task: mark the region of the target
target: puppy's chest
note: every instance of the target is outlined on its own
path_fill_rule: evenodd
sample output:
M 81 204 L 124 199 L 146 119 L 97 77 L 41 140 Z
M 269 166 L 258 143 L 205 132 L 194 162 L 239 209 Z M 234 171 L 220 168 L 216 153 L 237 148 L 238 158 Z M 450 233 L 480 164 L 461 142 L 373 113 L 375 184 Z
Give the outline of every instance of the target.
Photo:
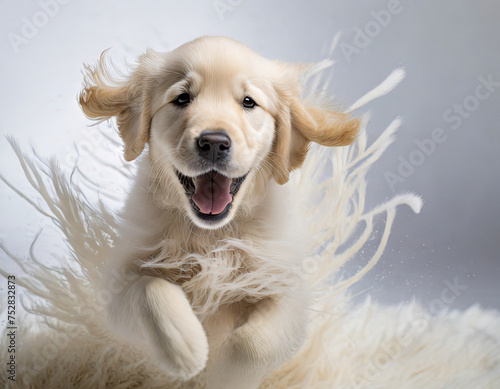
M 224 240 L 212 241 L 205 240 L 200 243 L 189 241 L 167 240 L 163 242 L 161 249 L 154 253 L 147 267 L 156 270 L 164 278 L 181 286 L 198 278 L 210 276 L 215 280 L 231 282 L 241 274 L 247 274 L 256 270 L 259 261 L 251 251 L 252 243 L 239 241 L 240 248 Z
M 160 251 L 147 267 L 149 271 L 182 287 L 196 312 L 202 315 L 209 315 L 221 307 L 237 303 L 252 305 L 263 299 L 281 294 L 294 285 L 294 272 L 292 267 L 282 260 L 278 260 L 267 247 L 258 245 L 254 242 L 247 240 L 224 239 L 212 242 L 206 245 L 194 244 L 192 242 L 166 241 Z

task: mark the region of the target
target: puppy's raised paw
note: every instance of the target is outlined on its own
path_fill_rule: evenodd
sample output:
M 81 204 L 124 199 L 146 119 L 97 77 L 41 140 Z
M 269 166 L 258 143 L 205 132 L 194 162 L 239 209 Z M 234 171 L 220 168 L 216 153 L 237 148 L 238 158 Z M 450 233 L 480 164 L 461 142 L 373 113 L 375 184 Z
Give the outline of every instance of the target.
M 178 286 L 160 278 L 153 278 L 149 278 L 144 290 L 144 313 L 149 332 L 150 344 L 159 364 L 171 375 L 181 379 L 186 380 L 196 375 L 205 367 L 208 356 L 208 341 L 202 325 L 194 313 L 182 289 Z

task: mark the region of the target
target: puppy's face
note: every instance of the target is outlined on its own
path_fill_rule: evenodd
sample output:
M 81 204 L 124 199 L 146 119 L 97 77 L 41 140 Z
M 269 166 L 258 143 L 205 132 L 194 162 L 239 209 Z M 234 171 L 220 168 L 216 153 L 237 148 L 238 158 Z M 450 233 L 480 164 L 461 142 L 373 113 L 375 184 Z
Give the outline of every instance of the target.
M 307 106 L 301 101 L 299 75 L 304 68 L 265 59 L 243 45 L 227 38 L 205 37 L 186 44 L 169 53 L 148 52 L 139 59 L 139 64 L 128 80 L 120 83 L 110 81 L 102 61 L 94 70 L 89 67 L 84 89 L 80 97 L 80 103 L 87 116 L 98 120 L 116 115 L 120 133 L 125 143 L 125 159 L 134 160 L 143 150 L 145 143 L 149 142 L 152 162 L 161 173 L 159 178 L 168 181 L 168 190 L 176 193 L 179 203 L 175 205 L 184 209 L 195 224 L 203 228 L 219 228 L 234 218 L 246 191 L 254 189 L 252 182 L 258 173 L 273 178 L 280 184 L 287 182 L 289 173 L 303 163 L 310 141 L 330 146 L 348 145 L 355 139 L 359 122 L 342 113 Z
M 256 170 L 260 168 L 271 150 L 274 139 L 274 115 L 277 109 L 277 96 L 270 82 L 263 75 L 270 62 L 259 57 L 244 46 L 230 42 L 223 49 L 212 41 L 198 43 L 195 50 L 190 46 L 179 49 L 169 65 L 170 72 L 175 69 L 176 78 L 166 74 L 164 90 L 158 91 L 152 103 L 153 110 L 150 139 L 152 157 L 163 161 L 165 169 L 177 177 L 175 189 L 182 192 L 183 206 L 193 222 L 201 227 L 216 228 L 228 223 L 237 211 L 240 200 L 249 186 Z

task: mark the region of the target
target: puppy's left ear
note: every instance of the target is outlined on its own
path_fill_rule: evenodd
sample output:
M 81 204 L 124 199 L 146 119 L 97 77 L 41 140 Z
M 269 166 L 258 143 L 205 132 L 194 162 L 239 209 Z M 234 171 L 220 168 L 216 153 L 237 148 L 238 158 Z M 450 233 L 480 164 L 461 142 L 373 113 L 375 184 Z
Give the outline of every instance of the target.
M 305 71 L 305 67 L 286 64 L 280 64 L 287 78 L 274 86 L 278 95 L 279 105 L 275 120 L 275 137 L 271 159 L 273 170 L 273 177 L 278 184 L 285 184 L 289 179 L 289 174 L 294 170 L 301 167 L 304 161 L 311 141 L 324 146 L 334 147 L 350 145 L 355 141 L 359 130 L 360 121 L 346 113 L 340 112 L 332 108 L 309 105 L 301 100 L 302 85 L 299 80 L 300 73 Z

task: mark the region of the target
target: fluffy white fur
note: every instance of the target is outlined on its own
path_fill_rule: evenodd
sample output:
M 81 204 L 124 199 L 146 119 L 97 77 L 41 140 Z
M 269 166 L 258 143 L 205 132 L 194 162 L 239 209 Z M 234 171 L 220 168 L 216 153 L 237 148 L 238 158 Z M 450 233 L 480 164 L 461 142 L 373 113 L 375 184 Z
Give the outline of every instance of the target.
M 236 231 L 246 237 L 221 235 L 224 230 L 196 237 L 204 251 L 188 252 L 178 244 L 177 230 L 134 248 L 154 257 L 143 263 L 144 275 L 104 267 L 105 262 L 125 246 L 118 244 L 114 250 L 111 242 L 119 242 L 116 232 L 123 228 L 102 204 L 94 206 L 87 201 L 80 187 L 67 179 L 54 162 L 43 166 L 22 155 L 17 145 L 13 144 L 28 179 L 46 203 L 45 208 L 18 191 L 32 205 L 56 223 L 72 251 L 59 266 L 45 266 L 31 251 L 29 260 L 18 257 L 1 246 L 27 275 L 17 280 L 31 295 L 41 297 L 45 303 L 33 302 L 30 310 L 46 321 L 30 324 L 30 317 L 23 318 L 19 333 L 17 381 L 14 385 L 1 376 L 6 387 L 59 388 L 202 388 L 227 386 L 226 377 L 234 382 L 232 387 L 257 386 L 264 375 L 260 388 L 494 388 L 499 386 L 500 346 L 500 315 L 474 307 L 465 312 L 445 312 L 433 318 L 416 304 L 383 308 L 368 301 L 361 307 L 350 307 L 344 291 L 375 265 L 384 250 L 398 204 L 408 204 L 418 213 L 421 200 L 411 194 L 399 196 L 372 210 L 365 210 L 366 172 L 391 142 L 400 122 L 397 118 L 374 144 L 367 146 L 365 130 L 370 117 L 366 114 L 361 123 L 361 134 L 354 146 L 336 149 L 313 146 L 301 171 L 285 187 L 275 185 L 266 202 L 269 208 L 254 216 L 262 221 Z M 349 280 L 339 280 L 337 272 L 372 237 L 374 216 L 386 213 L 386 222 L 377 249 L 365 267 Z M 128 322 L 129 339 L 118 338 L 107 328 L 103 309 L 111 301 L 124 310 L 118 314 Z M 311 239 L 305 243 L 296 234 L 300 226 L 281 220 L 288 209 L 282 202 L 292 194 L 297 197 L 298 211 Z M 261 302 L 242 320 L 239 303 L 243 294 L 247 299 L 244 305 Z M 140 201 L 137 208 L 128 206 L 129 218 L 145 216 Z M 249 256 L 258 262 L 247 272 L 238 272 Z M 147 329 L 137 319 L 145 315 L 156 318 Z M 306 293 L 309 288 L 312 296 L 309 309 L 304 311 Z M 178 269 L 199 268 L 195 275 Z M 282 254 L 291 250 L 290 260 L 282 261 Z M 2 358 L 7 355 L 3 336 L 1 347 Z M 154 226 L 158 215 L 147 213 Z M 107 275 L 107 285 L 102 285 L 103 270 Z M 386 94 L 397 82 L 384 86 Z M 148 176 L 139 171 L 138 182 Z M 202 372 L 185 381 L 197 369 Z M 208 367 L 202 370 L 208 352 Z M 165 282 L 159 274 L 174 282 Z M 253 369 L 245 368 L 250 360 Z M 264 299 L 271 295 L 281 298 Z
M 294 281 L 295 275 L 288 270 L 298 266 L 305 257 L 306 230 L 302 228 L 296 202 L 285 185 L 291 172 L 302 165 L 310 141 L 334 147 L 351 144 L 357 134 L 359 122 L 344 113 L 302 101 L 300 77 L 310 66 L 298 66 L 265 59 L 240 43 L 221 37 L 202 37 L 167 53 L 147 52 L 126 80 L 115 80 L 106 69 L 106 60 L 103 56 L 97 66 L 88 70 L 80 102 L 82 109 L 90 118 L 101 120 L 116 116 L 127 160 L 135 159 L 148 144 L 121 217 L 118 242 L 105 266 L 103 288 L 107 289 L 114 282 L 124 287 L 119 293 L 111 291 L 106 310 L 110 328 L 125 339 L 150 349 L 158 362 L 170 375 L 186 381 L 206 368 L 209 386 L 213 388 L 256 388 L 265 376 L 288 360 L 302 344 L 307 326 L 308 283 Z M 232 196 L 229 212 L 222 218 L 202 212 L 193 201 L 200 192 L 217 192 L 218 185 L 208 189 L 201 178 L 208 171 L 215 171 L 233 181 L 246 177 L 238 192 Z M 226 133 L 231 152 L 221 160 L 207 159 L 198 144 L 205 133 Z M 191 176 L 197 192 L 191 196 L 183 183 Z

